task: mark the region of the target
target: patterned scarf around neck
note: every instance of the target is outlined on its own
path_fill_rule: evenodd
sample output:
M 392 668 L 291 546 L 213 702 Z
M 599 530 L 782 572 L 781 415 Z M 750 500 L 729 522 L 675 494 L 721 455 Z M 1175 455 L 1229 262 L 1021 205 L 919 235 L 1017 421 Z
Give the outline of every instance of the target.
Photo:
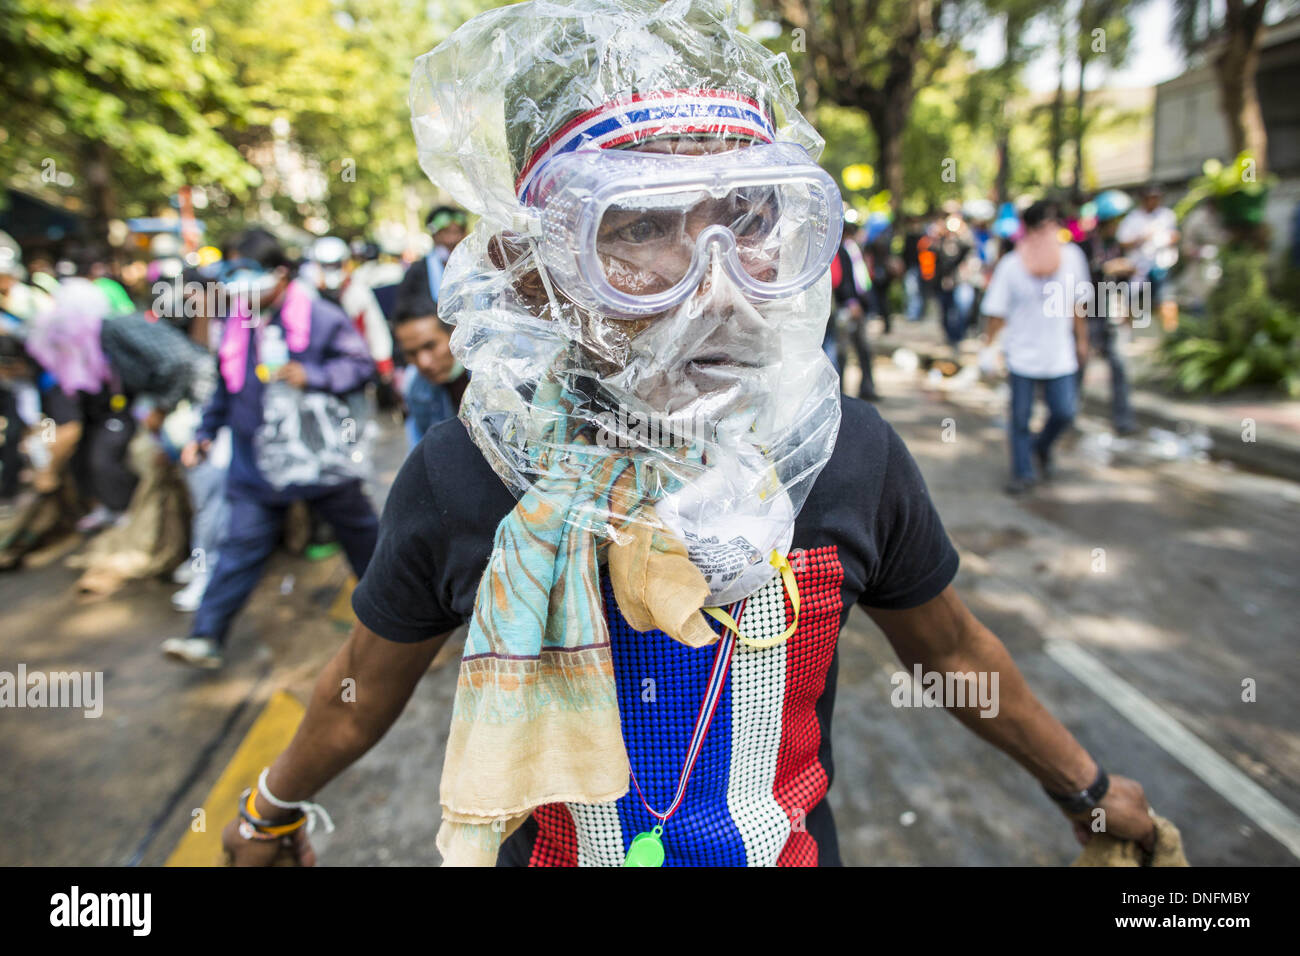
M 658 629 L 692 648 L 718 640 L 700 612 L 710 592 L 703 576 L 691 562 L 685 548 L 656 518 L 635 458 L 602 449 L 574 456 L 572 446 L 587 444 L 574 430 L 571 401 L 555 383 L 539 388 L 533 407 L 551 412 L 536 448 L 543 473 L 496 529 L 493 550 L 480 583 L 461 665 L 441 783 L 442 824 L 436 841 L 447 865 L 494 865 L 501 843 L 539 806 L 554 802 L 604 803 L 628 792 L 630 767 L 621 732 L 609 636 L 600 593 L 599 566 L 605 558 L 618 605 L 630 625 L 640 631 Z M 612 525 L 613 539 L 592 529 L 605 522 Z M 558 446 L 569 453 L 552 455 Z

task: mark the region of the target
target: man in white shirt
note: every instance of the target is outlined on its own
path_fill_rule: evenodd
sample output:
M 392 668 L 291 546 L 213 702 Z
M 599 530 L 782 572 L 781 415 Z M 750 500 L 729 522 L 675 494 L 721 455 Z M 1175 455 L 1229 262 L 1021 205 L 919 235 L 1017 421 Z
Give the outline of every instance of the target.
M 1151 290 L 1150 303 L 1157 308 L 1163 303 L 1164 278 L 1177 259 L 1176 245 L 1179 239 L 1176 216 L 1172 210 L 1161 205 L 1162 192 L 1159 186 L 1152 184 L 1144 190 L 1140 203 L 1122 220 L 1117 233 L 1117 238 L 1124 250 L 1133 260 L 1136 268 L 1135 280 L 1149 282 Z
M 1005 327 L 1003 342 L 1011 390 L 1009 429 L 1013 474 L 1005 490 L 1014 496 L 1026 492 L 1036 481 L 1031 451 L 1043 478 L 1052 477 L 1052 444 L 1073 421 L 1076 407 L 1076 373 L 1088 344 L 1083 305 L 1090 278 L 1086 257 L 1076 245 L 1059 241 L 1059 213 L 1055 204 L 1039 200 L 1023 212 L 1024 236 L 997 264 L 981 306 L 987 318 L 986 343 L 990 346 Z M 1041 384 L 1050 414 L 1041 432 L 1034 436 L 1029 429 L 1035 393 Z

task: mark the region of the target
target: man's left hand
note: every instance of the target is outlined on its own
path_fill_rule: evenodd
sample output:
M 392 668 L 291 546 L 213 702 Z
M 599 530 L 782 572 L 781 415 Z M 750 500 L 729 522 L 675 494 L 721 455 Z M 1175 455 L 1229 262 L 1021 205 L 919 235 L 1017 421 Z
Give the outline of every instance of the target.
M 300 362 L 292 361 L 281 367 L 277 375 L 278 380 L 284 381 L 299 389 L 305 388 L 307 383 L 307 375 L 305 367 Z
M 1111 776 L 1109 788 L 1098 808 L 1104 811 L 1104 832 L 1119 839 L 1136 841 L 1149 853 L 1154 847 L 1156 828 L 1142 787 L 1137 781 L 1121 776 Z M 1076 838 L 1082 844 L 1086 844 L 1093 835 L 1092 825 L 1096 809 L 1071 818 Z

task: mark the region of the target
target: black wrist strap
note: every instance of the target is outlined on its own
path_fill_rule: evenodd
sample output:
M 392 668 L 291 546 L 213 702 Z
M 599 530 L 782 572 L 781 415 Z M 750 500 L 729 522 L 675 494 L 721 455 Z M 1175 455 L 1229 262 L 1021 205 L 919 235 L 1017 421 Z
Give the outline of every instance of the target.
M 1086 812 L 1096 807 L 1105 796 L 1109 788 L 1109 777 L 1099 763 L 1097 774 L 1092 784 L 1083 790 L 1065 794 L 1056 794 L 1044 787 L 1044 790 L 1050 798 L 1068 813 L 1074 814 Z

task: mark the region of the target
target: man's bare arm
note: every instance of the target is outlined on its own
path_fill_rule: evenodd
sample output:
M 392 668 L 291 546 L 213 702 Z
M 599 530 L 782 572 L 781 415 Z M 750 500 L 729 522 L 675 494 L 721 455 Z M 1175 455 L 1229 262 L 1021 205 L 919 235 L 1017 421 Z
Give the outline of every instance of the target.
M 984 341 L 985 345 L 992 345 L 996 340 L 998 334 L 1005 325 L 1005 318 L 1000 316 L 986 315 L 986 328 L 984 336 Z
M 948 708 L 966 727 L 1013 758 L 1053 793 L 1077 792 L 1091 785 L 1098 771 L 1096 762 L 1061 723 L 1036 698 L 1001 641 L 974 617 L 951 585 L 937 597 L 919 607 L 906 610 L 869 609 L 869 614 L 885 633 L 905 667 L 921 664 L 923 670 L 944 673 L 996 673 L 998 677 L 998 709 L 995 717 L 981 717 L 978 700 L 967 694 L 968 706 Z M 1107 811 L 1107 829 L 1114 835 L 1149 843 L 1154 831 L 1140 784 L 1122 777 L 1112 776 L 1110 792 L 1100 805 Z
M 357 622 L 349 638 L 321 672 L 303 720 L 288 747 L 271 766 L 266 785 L 278 799 L 298 802 L 309 798 L 378 742 L 403 710 L 421 677 L 451 632 L 416 643 L 398 643 L 384 639 Z M 280 812 L 259 794 L 255 806 L 264 819 L 273 819 Z M 355 694 L 343 695 L 345 679 L 351 679 Z

